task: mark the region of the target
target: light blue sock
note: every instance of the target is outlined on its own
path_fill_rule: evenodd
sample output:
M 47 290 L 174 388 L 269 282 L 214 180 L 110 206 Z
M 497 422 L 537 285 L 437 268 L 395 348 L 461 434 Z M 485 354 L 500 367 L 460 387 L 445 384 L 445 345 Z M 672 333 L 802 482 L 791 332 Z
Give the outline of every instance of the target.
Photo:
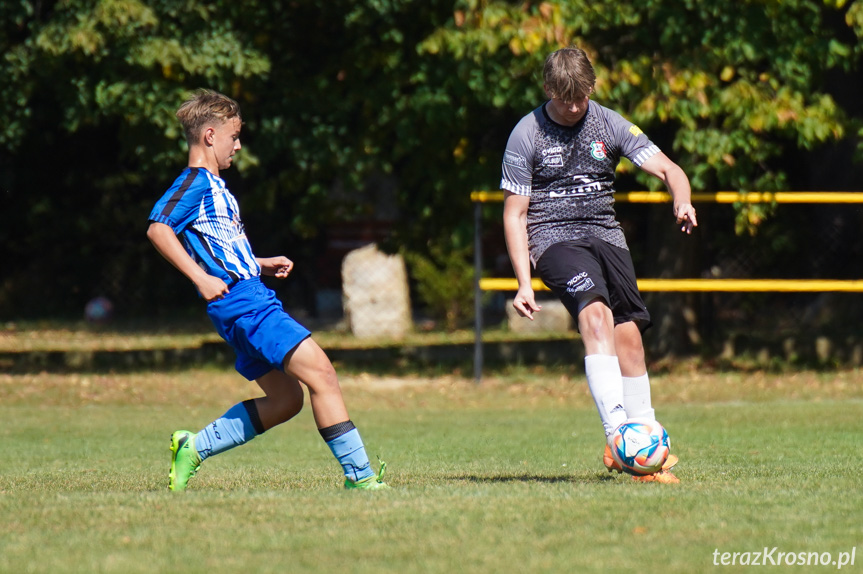
M 245 403 L 238 403 L 232 407 L 223 415 L 201 430 L 195 437 L 195 446 L 202 460 L 248 442 L 260 434 L 253 423 L 248 409 Z
M 321 434 L 333 454 L 343 468 L 345 476 L 355 482 L 374 475 L 362 440 L 358 431 L 351 422 L 347 421 L 324 429 L 320 429 Z

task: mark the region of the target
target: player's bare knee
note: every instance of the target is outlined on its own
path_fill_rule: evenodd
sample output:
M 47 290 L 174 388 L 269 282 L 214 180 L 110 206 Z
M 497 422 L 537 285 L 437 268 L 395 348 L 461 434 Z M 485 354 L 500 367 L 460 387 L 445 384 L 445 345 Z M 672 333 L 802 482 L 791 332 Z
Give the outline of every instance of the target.
M 637 359 L 644 356 L 644 349 L 640 339 L 617 339 L 617 346 L 619 353 L 624 354 L 631 359 Z
M 608 325 L 603 315 L 598 313 L 583 313 L 579 315 L 579 330 L 583 338 L 600 343 L 607 343 L 613 339 L 613 333 L 609 330 Z
M 339 387 L 339 383 L 337 374 L 332 364 L 326 363 L 316 367 L 303 381 L 311 392 L 320 393 L 324 393 L 338 391 Z
M 259 406 L 262 422 L 267 430 L 290 420 L 300 413 L 304 405 L 304 396 L 301 388 L 297 385 L 296 389 L 298 392 L 272 393 L 267 395 Z
M 304 405 L 304 399 L 302 393 L 300 396 L 290 401 L 286 401 L 279 405 L 279 413 L 282 420 L 281 422 L 285 422 L 293 418 L 300 413 Z
M 279 405 L 279 409 L 285 420 L 289 420 L 301 412 L 304 404 L 304 394 L 301 387 L 298 385 L 291 389 L 291 392 L 284 395 L 281 399 Z

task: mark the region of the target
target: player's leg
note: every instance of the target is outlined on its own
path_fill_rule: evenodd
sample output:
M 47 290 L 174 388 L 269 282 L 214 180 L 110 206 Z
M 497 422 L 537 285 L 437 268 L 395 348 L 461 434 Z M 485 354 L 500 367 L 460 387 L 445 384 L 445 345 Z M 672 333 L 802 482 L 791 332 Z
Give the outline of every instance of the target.
M 632 377 L 639 376 L 647 371 L 645 359 L 645 353 L 642 340 L 641 332 L 635 322 L 631 321 L 618 324 L 614 328 L 615 349 L 620 362 L 622 373 L 624 377 Z
M 643 343 L 640 329 L 635 321 L 626 321 L 615 326 L 615 346 L 620 363 L 622 374 L 624 407 L 628 418 L 648 418 L 656 421 L 654 409 L 652 408 L 650 383 L 647 371 Z M 644 482 L 679 483 L 679 480 L 671 471 L 678 461 L 678 457 L 671 453 L 665 462 L 661 471 L 652 475 L 634 476 L 632 480 Z M 614 470 L 619 472 L 622 470 L 612 458 L 610 448 L 606 447 L 603 459 L 606 466 L 610 471 Z
M 189 431 L 177 431 L 173 433 L 171 442 L 172 464 L 169 476 L 169 489 L 175 491 L 184 490 L 190 478 L 195 475 L 201 464 L 205 459 L 246 443 L 265 431 L 294 417 L 303 407 L 303 392 L 297 379 L 277 370 L 271 370 L 255 379 L 264 392 L 266 396 L 241 402 L 235 405 L 196 434 Z
M 627 418 L 647 418 L 655 420 L 655 413 L 651 403 L 650 384 L 646 366 L 644 349 L 640 330 L 634 321 L 627 321 L 616 326 L 614 331 L 616 352 L 619 359 L 622 374 L 623 400 Z M 677 456 L 670 454 L 660 474 L 633 478 L 638 481 L 679 482 L 670 471 L 678 460 Z M 610 447 L 606 447 L 603 460 L 608 470 L 622 471 L 611 455 Z
M 650 389 L 645 359 L 645 354 L 641 333 L 650 326 L 650 316 L 638 290 L 636 276 L 629 251 L 609 244 L 601 243 L 596 247 L 603 264 L 609 296 L 611 311 L 614 317 L 614 345 L 621 369 L 625 411 L 628 418 L 639 417 L 653 418 L 654 414 L 650 400 Z
M 249 317 L 251 311 L 259 310 L 255 303 L 248 303 L 251 298 L 248 293 L 242 292 L 232 300 L 216 305 L 211 304 L 208 311 L 220 333 L 232 345 L 237 355 L 236 370 L 248 380 L 255 380 L 265 393 L 264 397 L 244 401 L 235 405 L 196 434 L 189 431 L 175 431 L 171 439 L 172 462 L 169 478 L 169 490 L 185 490 L 188 481 L 197 471 L 205 459 L 246 443 L 270 428 L 288 420 L 300 412 L 303 404 L 303 393 L 297 379 L 273 368 L 272 364 L 264 357 L 252 355 L 251 350 L 259 344 L 284 356 L 285 350 L 279 349 L 279 345 L 269 344 L 268 334 L 272 332 L 265 323 L 247 321 L 248 325 L 235 320 L 237 316 Z M 296 342 L 307 336 L 309 332 L 299 329 L 293 335 Z M 254 340 L 247 337 L 247 333 L 254 333 Z M 262 315 L 267 318 L 274 313 Z M 263 341 L 255 340 L 264 337 Z
M 275 369 L 264 375 L 254 380 L 264 393 L 264 397 L 259 397 L 254 401 L 258 411 L 258 417 L 261 422 L 261 427 L 265 431 L 290 420 L 299 414 L 303 407 L 303 389 L 296 377 Z
M 627 321 L 616 326 L 614 330 L 615 346 L 623 378 L 623 390 L 624 406 L 628 418 L 641 417 L 655 419 L 655 414 L 651 402 L 650 384 L 646 366 L 644 350 L 641 333 L 635 322 Z
M 585 348 L 585 371 L 588 384 L 602 422 L 606 438 L 612 433 L 614 429 L 627 419 L 624 405 L 621 366 L 616 353 L 613 319 L 611 311 L 603 299 L 597 298 L 583 307 L 578 315 L 578 325 Z
M 255 361 L 258 371 L 264 373 L 253 377 L 264 392 L 265 396 L 244 401 L 233 406 L 228 411 L 208 425 L 194 436 L 195 447 L 202 461 L 210 457 L 246 443 L 267 430 L 291 419 L 301 411 L 304 399 L 302 389 L 297 378 Z M 242 372 L 249 373 L 249 363 L 239 365 Z
M 295 417 L 302 409 L 304 401 L 304 396 L 302 388 L 297 378 L 278 370 L 273 370 L 255 380 L 266 396 L 254 399 L 262 429 L 266 431 Z
M 585 371 L 589 387 L 601 419 L 606 437 L 625 420 L 622 392 L 622 379 L 615 348 L 613 316 L 608 304 L 609 298 L 604 271 L 599 259 L 596 247 L 590 240 L 562 242 L 549 247 L 539 260 L 536 267 L 539 275 L 565 306 L 576 322 L 585 347 Z
M 169 478 L 169 490 L 180 491 L 185 489 L 189 479 L 195 475 L 201 464 L 205 459 L 245 443 L 264 431 L 257 410 L 254 398 L 235 405 L 196 434 L 186 430 L 174 431 L 171 441 L 172 462 Z
M 318 428 L 325 428 L 344 421 L 349 418 L 340 387 L 337 374 L 327 355 L 313 339 L 309 337 L 303 340 L 290 352 L 284 357 L 284 370 L 307 386 L 314 417 Z
M 345 405 L 335 369 L 324 351 L 311 338 L 307 338 L 285 357 L 283 369 L 305 384 L 309 390 L 310 400 L 315 420 L 320 434 L 343 469 L 346 478 L 345 487 L 369 489 L 386 488 L 386 484 L 382 481 L 385 466 L 382 462 L 380 473 L 376 476 L 371 467 L 363 441 L 358 430 L 350 419 Z

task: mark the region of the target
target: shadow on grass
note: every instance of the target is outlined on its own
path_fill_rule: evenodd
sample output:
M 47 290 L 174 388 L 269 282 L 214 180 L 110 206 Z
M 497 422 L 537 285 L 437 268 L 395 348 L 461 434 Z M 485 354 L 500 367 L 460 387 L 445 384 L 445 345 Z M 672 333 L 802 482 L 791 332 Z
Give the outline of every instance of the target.
M 492 476 L 463 475 L 446 477 L 448 481 L 482 484 L 509 483 L 544 483 L 548 484 L 561 483 L 576 483 L 580 484 L 589 483 L 601 483 L 615 480 L 615 476 L 608 474 L 592 472 L 593 473 L 571 474 L 556 476 L 546 476 L 530 474 L 508 474 Z

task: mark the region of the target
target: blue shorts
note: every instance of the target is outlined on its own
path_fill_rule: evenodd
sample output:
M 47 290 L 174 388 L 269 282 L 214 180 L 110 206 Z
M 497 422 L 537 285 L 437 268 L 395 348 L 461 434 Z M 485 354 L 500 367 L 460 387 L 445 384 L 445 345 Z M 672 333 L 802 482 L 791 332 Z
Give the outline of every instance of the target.
M 254 380 L 275 369 L 284 370 L 284 357 L 312 334 L 285 312 L 274 291 L 265 286 L 258 277 L 241 281 L 233 285 L 225 298 L 208 303 L 207 312 L 217 331 L 236 352 L 236 370 L 248 380 Z

